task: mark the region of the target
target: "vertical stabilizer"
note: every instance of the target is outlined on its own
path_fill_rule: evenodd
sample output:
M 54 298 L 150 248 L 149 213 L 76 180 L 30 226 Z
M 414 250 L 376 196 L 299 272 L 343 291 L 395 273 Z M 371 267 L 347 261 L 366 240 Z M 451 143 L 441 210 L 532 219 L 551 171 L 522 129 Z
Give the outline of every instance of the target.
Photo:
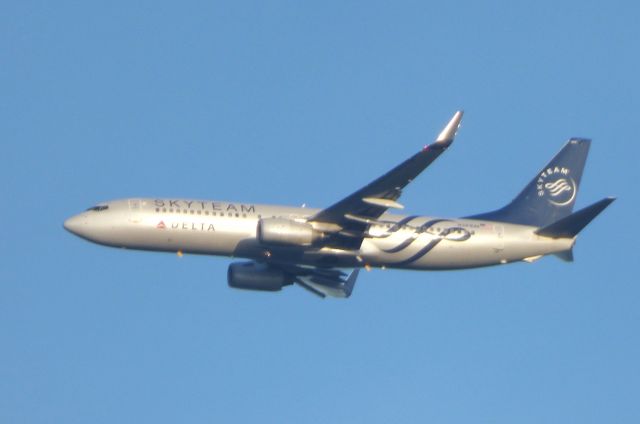
M 590 140 L 574 138 L 569 140 L 556 156 L 539 172 L 513 201 L 506 206 L 498 210 L 469 217 L 473 219 L 481 219 L 541 227 L 557 221 L 571 214 L 575 203 L 585 163 L 590 145 Z

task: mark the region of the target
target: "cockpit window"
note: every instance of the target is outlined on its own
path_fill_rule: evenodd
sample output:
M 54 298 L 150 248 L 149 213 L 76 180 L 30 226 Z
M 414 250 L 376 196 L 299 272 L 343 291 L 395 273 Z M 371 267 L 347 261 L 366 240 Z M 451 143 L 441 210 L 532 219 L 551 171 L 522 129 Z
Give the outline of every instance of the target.
M 87 209 L 87 211 L 101 211 L 109 209 L 107 205 L 96 205 L 98 206 L 94 206 Z

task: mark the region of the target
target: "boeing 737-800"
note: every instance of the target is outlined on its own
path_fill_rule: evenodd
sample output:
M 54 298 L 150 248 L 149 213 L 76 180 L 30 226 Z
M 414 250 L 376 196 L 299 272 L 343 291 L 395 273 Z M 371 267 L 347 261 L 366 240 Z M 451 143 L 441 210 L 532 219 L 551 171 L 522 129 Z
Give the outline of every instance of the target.
M 574 138 L 541 170 L 512 202 L 499 210 L 463 218 L 437 218 L 429 216 L 391 214 L 387 210 L 404 208 L 398 201 L 403 189 L 450 146 L 460 125 L 462 112 L 458 110 L 432 143 L 390 171 L 359 190 L 325 209 L 318 209 L 204 200 L 134 198 L 101 203 L 65 221 L 64 226 L 68 231 L 90 241 L 109 246 L 144 250 L 240 257 L 249 260 L 230 264 L 227 277 L 229 286 L 249 290 L 276 291 L 294 283 L 320 296 L 350 297 L 360 268 L 396 268 L 420 270 L 442 270 L 480 267 L 520 261 L 532 262 L 545 255 L 553 254 L 567 261 L 573 261 L 572 249 L 578 233 L 615 199 L 606 198 L 576 212 L 572 212 L 591 140 Z M 348 275 L 344 269 L 354 269 Z

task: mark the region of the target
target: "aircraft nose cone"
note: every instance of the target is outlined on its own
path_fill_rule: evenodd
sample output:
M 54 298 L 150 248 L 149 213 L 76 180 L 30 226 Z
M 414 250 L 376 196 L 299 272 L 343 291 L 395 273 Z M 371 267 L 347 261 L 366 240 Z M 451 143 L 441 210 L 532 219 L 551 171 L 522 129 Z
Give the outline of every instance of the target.
M 66 230 L 74 234 L 78 235 L 81 229 L 83 224 L 82 219 L 80 216 L 76 215 L 65 220 L 63 225 Z

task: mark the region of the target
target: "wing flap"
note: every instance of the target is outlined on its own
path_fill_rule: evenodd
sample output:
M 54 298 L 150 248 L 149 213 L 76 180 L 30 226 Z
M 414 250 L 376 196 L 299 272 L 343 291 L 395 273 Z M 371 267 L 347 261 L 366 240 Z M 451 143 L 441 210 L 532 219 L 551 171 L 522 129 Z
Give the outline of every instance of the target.
M 325 297 L 327 296 L 339 298 L 349 298 L 351 295 L 360 270 L 355 268 L 346 279 L 335 277 L 328 277 L 321 274 L 315 273 L 308 276 L 300 276 L 296 277 L 295 282 L 302 287 L 321 297 Z
M 380 198 L 364 197 L 366 198 L 362 198 L 363 202 L 374 206 L 378 206 L 386 208 L 404 209 L 403 205 L 395 201 L 390 199 Z

